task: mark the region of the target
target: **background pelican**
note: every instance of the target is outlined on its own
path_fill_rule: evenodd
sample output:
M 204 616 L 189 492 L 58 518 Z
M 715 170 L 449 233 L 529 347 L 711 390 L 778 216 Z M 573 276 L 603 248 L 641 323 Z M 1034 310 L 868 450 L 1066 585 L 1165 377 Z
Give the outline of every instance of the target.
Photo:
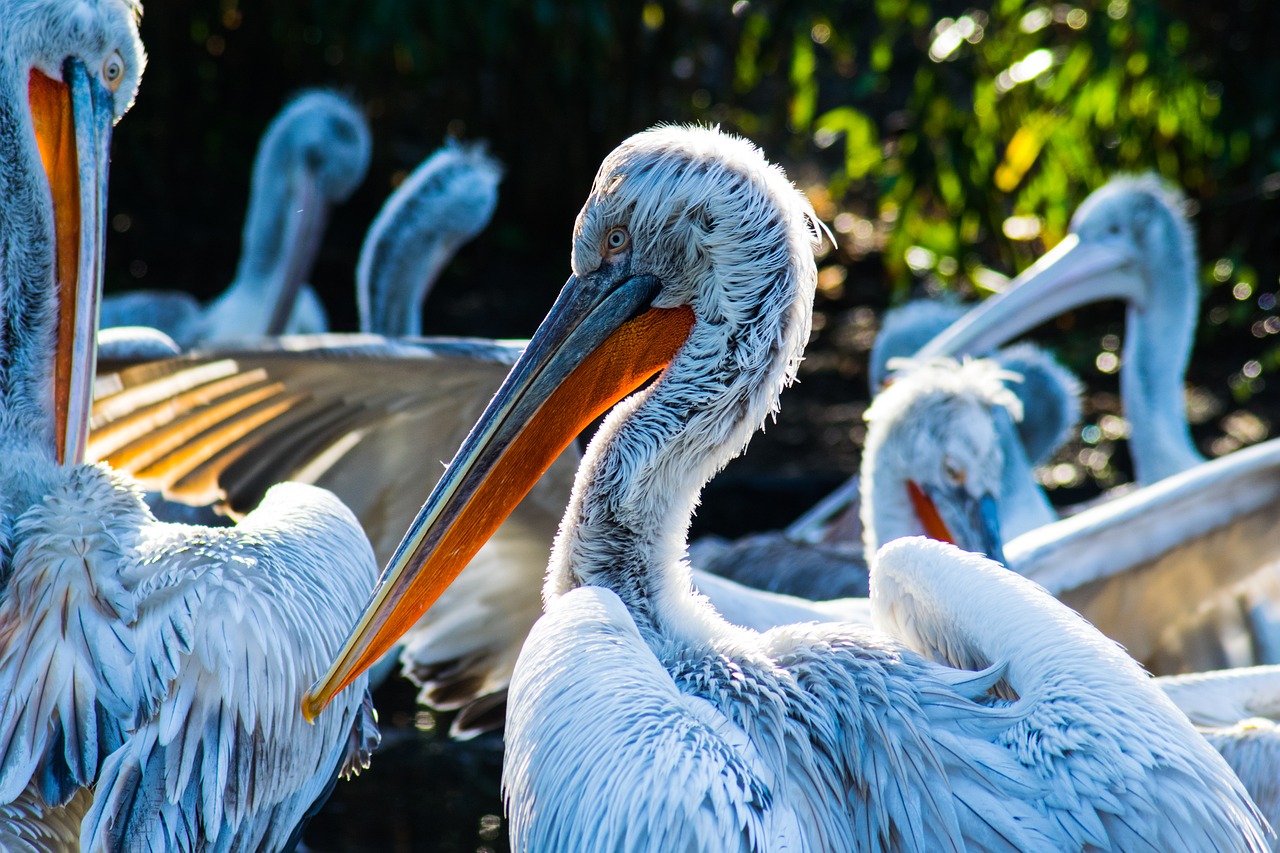
M 751 144 L 715 131 L 666 127 L 632 137 L 606 158 L 575 228 L 572 278 L 404 538 L 359 626 L 303 707 L 312 715 L 413 623 L 584 423 L 659 372 L 656 383 L 613 410 L 584 455 L 547 574 L 547 610 L 524 647 L 512 684 L 504 781 L 516 849 L 874 849 L 1125 847 L 1139 841 L 1166 849 L 1265 848 L 1252 804 L 1223 762 L 1123 653 L 1026 580 L 948 546 L 909 538 L 886 547 L 872 585 L 879 617 L 957 663 L 996 662 L 979 673 L 931 664 L 898 643 L 852 627 L 797 625 L 762 635 L 732 627 L 692 591 L 682 541 L 699 490 L 775 408 L 781 387 L 792 379 L 806 340 L 815 279 L 813 213 L 804 197 Z M 976 702 L 1003 674 L 1023 699 L 1009 705 Z M 1005 626 L 1036 625 L 1035 640 L 1009 642 Z M 1076 737 L 1072 721 L 1088 726 L 1089 738 Z
M 314 263 L 330 205 L 346 200 L 362 181 L 369 167 L 371 144 L 369 128 L 360 110 L 341 94 L 317 89 L 299 94 L 274 119 L 264 135 L 255 160 L 242 240 L 242 251 L 235 279 L 225 292 L 206 306 L 182 291 L 136 291 L 109 297 L 103 301 L 101 327 L 150 326 L 167 334 L 183 349 L 205 342 L 255 338 L 283 332 L 323 332 L 328 326 L 323 306 L 316 294 L 304 284 Z
M 490 220 L 497 202 L 497 187 L 502 175 L 500 164 L 486 154 L 483 144 L 465 145 L 451 141 L 418 166 L 385 202 L 364 240 L 357 268 L 356 285 L 361 331 L 392 336 L 421 336 L 422 305 L 437 276 L 461 245 L 480 233 Z
M 1041 350 L 1018 346 L 975 369 L 944 358 L 941 363 L 905 362 L 884 402 L 873 402 L 860 473 L 785 531 L 754 534 L 734 542 L 719 540 L 693 542 L 689 550 L 692 564 L 750 586 L 813 600 L 867 595 L 864 557 L 889 538 L 927 532 L 911 510 L 885 495 L 904 496 L 903 485 L 888 485 L 872 505 L 868 473 L 879 470 L 895 483 L 926 478 L 935 494 L 962 495 L 945 475 L 943 463 L 946 447 L 965 448 L 966 471 L 977 472 L 974 482 L 1000 478 L 989 490 L 990 504 L 998 514 L 983 526 L 1000 534 L 980 538 L 965 534 L 939 537 L 968 549 L 996 556 L 998 542 L 1057 519 L 1036 482 L 1023 443 L 1030 440 L 1038 455 L 1051 452 L 1078 411 L 1075 379 Z M 1041 407 L 1033 427 L 1023 430 L 1024 398 Z M 862 532 L 862 548 L 832 538 L 852 530 Z M 938 505 L 945 512 L 962 511 L 949 499 Z M 894 416 L 872 421 L 874 411 L 884 412 L 895 408 Z M 844 515 L 863 515 L 856 525 L 847 522 Z M 999 435 L 998 447 L 987 440 L 988 435 Z M 866 526 L 873 517 L 880 517 L 878 525 Z M 882 466 L 879 455 L 891 461 Z
M 1145 485 L 1204 461 L 1192 442 L 1186 417 L 1183 380 L 1193 341 L 1199 297 L 1194 239 L 1181 207 L 1181 199 L 1153 176 L 1115 178 L 1089 196 L 1075 213 L 1068 237 L 1004 290 L 965 315 L 920 351 L 920 356 L 982 354 L 1053 317 L 1083 303 L 1110 298 L 1124 298 L 1127 307 L 1120 376 L 1126 418 L 1130 424 L 1129 444 L 1137 481 Z
M 293 484 L 274 489 L 240 528 L 220 530 L 156 523 L 133 482 L 104 466 L 83 464 L 101 274 L 108 150 L 113 125 L 132 102 L 145 59 L 137 34 L 138 5 L 120 0 L 2 0 L 0 9 L 0 111 L 13 119 L 0 124 L 0 234 L 0 301 L 5 306 L 0 327 L 0 531 L 3 589 L 0 614 L 0 836 L 15 849 L 285 849 L 296 826 L 339 774 L 363 767 L 378 736 L 362 683 L 356 683 L 315 727 L 302 724 L 295 709 L 304 686 L 327 658 L 376 572 L 368 543 L 352 515 L 330 493 Z

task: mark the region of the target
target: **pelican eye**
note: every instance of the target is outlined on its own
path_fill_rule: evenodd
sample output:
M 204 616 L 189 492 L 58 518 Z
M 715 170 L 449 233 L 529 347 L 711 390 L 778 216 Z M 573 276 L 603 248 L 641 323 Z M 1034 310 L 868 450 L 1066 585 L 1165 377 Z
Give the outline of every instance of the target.
M 955 485 L 964 485 L 966 478 L 966 474 L 963 468 L 957 465 L 949 459 L 943 461 L 943 471 L 947 478 Z
M 105 84 L 110 90 L 115 91 L 119 86 L 124 76 L 124 62 L 119 52 L 115 52 L 105 60 L 102 70 L 102 77 Z
M 603 244 L 603 252 L 607 255 L 615 254 L 623 250 L 629 245 L 630 239 L 629 233 L 624 227 L 618 226 L 609 230 L 604 239 Z

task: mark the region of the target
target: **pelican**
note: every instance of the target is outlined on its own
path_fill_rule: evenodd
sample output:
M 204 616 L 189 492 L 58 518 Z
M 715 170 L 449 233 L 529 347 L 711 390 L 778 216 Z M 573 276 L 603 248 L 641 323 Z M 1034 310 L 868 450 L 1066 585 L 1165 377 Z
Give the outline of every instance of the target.
M 861 556 L 874 553 L 879 543 L 901 536 L 923 533 L 999 558 L 998 542 L 1057 519 L 1035 481 L 1024 445 L 1040 457 L 1052 452 L 1078 411 L 1077 382 L 1042 350 L 1020 345 L 974 367 L 945 359 L 938 363 L 901 361 L 892 386 L 878 396 L 866 414 L 870 422 L 860 472 L 786 531 L 755 534 L 736 541 L 695 542 L 689 548 L 692 564 L 746 585 L 803 598 L 820 600 L 866 595 L 866 567 Z M 987 539 L 937 535 L 912 518 L 913 510 L 883 496 L 905 494 L 897 484 L 881 491 L 873 504 L 869 473 L 883 468 L 877 456 L 893 459 L 902 482 L 918 477 L 917 470 L 935 478 L 932 489 L 960 496 L 943 476 L 944 447 L 965 447 L 974 460 L 966 470 L 981 472 L 975 480 L 999 475 L 999 482 L 988 489 L 988 507 L 999 514 L 987 521 Z M 835 532 L 861 528 L 862 551 L 832 539 Z M 878 423 L 873 413 L 892 407 L 903 411 Z M 913 438 L 889 443 L 892 452 L 880 448 L 894 432 Z M 1032 427 L 1024 427 L 1029 405 L 1038 407 Z M 938 508 L 951 512 L 964 511 L 948 501 Z M 859 524 L 851 525 L 843 516 L 861 513 Z M 804 529 L 825 528 L 816 541 Z M 986 438 L 998 435 L 998 447 Z M 917 429 L 915 422 L 931 424 Z
M 327 492 L 300 485 L 281 485 L 235 530 L 156 523 L 136 484 L 105 466 L 84 463 L 102 265 L 108 149 L 113 125 L 132 104 L 145 60 L 136 25 L 142 9 L 128 0 L 3 0 L 0 4 L 0 101 L 8 120 L 0 124 L 0 301 L 5 306 L 0 331 L 0 531 L 3 591 L 0 601 L 0 837 L 8 850 L 287 849 L 295 828 L 340 773 L 358 772 L 378 738 L 364 684 L 355 682 L 315 726 L 300 724 L 295 704 L 340 640 L 335 626 L 348 624 L 376 574 L 372 552 L 353 515 Z
M 387 200 L 371 226 L 363 244 L 357 268 L 357 300 L 362 331 L 394 337 L 421 336 L 422 303 L 441 270 L 462 244 L 470 240 L 487 226 L 497 202 L 497 186 L 503 174 L 500 165 L 485 152 L 484 145 L 450 142 L 418 166 Z
M 362 114 L 347 98 L 326 90 L 311 90 L 296 95 L 267 128 L 255 158 L 248 209 L 245 220 L 242 252 L 235 279 L 226 291 L 205 307 L 181 291 L 136 291 L 109 297 L 102 304 L 101 327 L 150 326 L 166 333 L 183 349 L 202 343 L 253 338 L 284 332 L 324 332 L 328 326 L 323 306 L 312 289 L 303 285 L 314 263 L 330 205 L 345 201 L 362 181 L 368 169 L 371 151 L 370 131 Z
M 862 555 L 874 554 L 881 543 L 912 535 L 926 535 L 1002 560 L 1001 512 L 1005 461 L 1006 424 L 1021 418 L 1021 402 L 1004 384 L 1009 378 L 994 361 L 982 360 L 959 364 L 949 358 L 905 365 L 895 383 L 879 395 L 865 414 L 868 427 L 859 478 L 862 539 L 860 551 L 805 544 L 774 532 L 751 536 L 710 549 L 698 542 L 690 546 L 690 563 L 741 584 L 806 599 L 822 600 L 867 595 L 867 565 Z M 718 595 L 707 592 L 719 606 Z
M 1070 235 L 1008 287 L 955 323 L 921 350 L 921 355 L 985 351 L 1063 311 L 1092 300 L 1120 297 L 1127 302 L 1126 337 L 1122 354 L 1121 387 L 1131 431 L 1130 446 L 1138 483 L 1154 483 L 1188 474 L 1174 491 L 1158 490 L 1122 510 L 1129 531 L 1115 529 L 1107 513 L 1088 515 L 1095 528 L 1083 523 L 1034 531 L 1025 544 L 1039 555 L 1028 562 L 1075 566 L 1069 572 L 1091 576 L 1093 603 L 1113 611 L 1140 597 L 1167 614 L 1197 603 L 1192 590 L 1205 597 L 1197 625 L 1187 618 L 1124 621 L 1117 612 L 1086 614 L 1100 626 L 1161 672 L 1182 672 L 1261 663 L 1280 663 L 1280 616 L 1272 603 L 1280 593 L 1280 575 L 1272 566 L 1277 551 L 1270 531 L 1277 517 L 1262 497 L 1270 492 L 1280 447 L 1274 440 L 1247 457 L 1253 464 L 1205 463 L 1190 440 L 1182 384 L 1193 336 L 1198 298 L 1194 242 L 1176 194 L 1150 175 L 1116 178 L 1089 196 L 1074 215 Z M 1153 531 L 1142 556 L 1127 564 L 1121 555 L 1135 553 L 1130 543 L 1118 543 L 1139 524 Z M 1153 584 L 1149 566 L 1157 558 L 1181 581 Z M 1065 547 L 1075 542 L 1089 558 L 1080 559 Z M 1190 580 L 1200 559 L 1200 579 Z M 1014 561 L 1019 548 L 1005 552 Z
M 1030 582 L 952 546 L 909 537 L 884 546 L 873 574 L 873 609 L 883 625 L 955 663 L 992 665 L 975 672 L 929 661 L 897 639 L 853 626 L 795 625 L 763 634 L 733 627 L 692 590 L 682 536 L 703 483 L 739 451 L 771 412 L 802 357 L 816 278 L 814 213 L 802 195 L 749 142 L 709 129 L 663 127 L 633 136 L 606 158 L 575 227 L 571 279 L 407 532 L 354 634 L 303 704 L 308 717 L 379 657 L 455 577 L 504 515 L 583 426 L 657 373 L 657 381 L 613 409 L 586 452 L 548 565 L 545 612 L 525 644 L 510 687 L 504 778 L 514 849 L 1026 849 L 1127 848 L 1142 843 L 1158 849 L 1266 849 L 1256 811 L 1223 761 L 1125 654 Z M 986 698 L 1002 677 L 1021 698 L 1007 703 Z
M 1123 298 L 1127 306 L 1120 375 L 1126 417 L 1130 423 L 1129 444 L 1137 482 L 1146 485 L 1204 462 L 1191 440 L 1185 410 L 1183 380 L 1194 336 L 1199 293 L 1195 277 L 1197 265 L 1194 238 L 1180 207 L 1181 198 L 1152 175 L 1115 178 L 1087 198 L 1072 218 L 1071 234 L 1002 292 L 991 297 L 927 344 L 918 354 L 923 357 L 983 353 L 1065 311 L 1085 303 L 1110 298 Z
M 366 527 L 378 556 L 389 559 L 415 509 L 389 498 L 438 473 L 434 462 L 452 454 L 520 351 L 517 345 L 430 339 L 406 343 L 329 335 L 190 355 L 164 364 L 148 364 L 102 380 L 112 387 L 97 399 L 90 451 L 175 501 L 200 505 L 219 501 L 234 516 L 255 505 L 267 486 L 284 478 L 321 485 L 343 498 Z M 882 541 L 923 533 L 1000 557 L 1001 538 L 996 514 L 1005 414 L 1020 409 L 999 366 L 985 360 L 959 364 L 944 359 L 909 370 L 871 409 L 862 506 L 875 509 L 866 524 L 868 554 Z M 405 638 L 404 671 L 423 686 L 422 703 L 447 710 L 461 709 L 452 726 L 463 737 L 501 724 L 505 690 L 517 652 L 542 608 L 536 588 L 569 494 L 577 455 L 569 451 L 546 474 L 445 596 Z M 796 619 L 867 621 L 867 565 L 849 555 L 816 568 L 791 542 L 778 552 L 796 561 L 770 576 L 795 575 L 792 585 L 818 599 L 833 588 L 864 597 L 829 605 L 783 596 L 764 596 L 696 569 L 695 584 L 729 620 L 752 626 Z M 298 441 L 290 437 L 300 422 L 310 426 Z

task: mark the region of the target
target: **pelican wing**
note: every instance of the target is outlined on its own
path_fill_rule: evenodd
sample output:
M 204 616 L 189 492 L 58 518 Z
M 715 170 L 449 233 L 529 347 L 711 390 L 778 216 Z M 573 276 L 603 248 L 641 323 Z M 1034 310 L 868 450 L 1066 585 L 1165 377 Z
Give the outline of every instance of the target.
M 164 687 L 143 707 L 123 746 L 104 761 L 82 837 L 86 849 L 164 850 L 187 846 L 200 838 L 237 838 L 234 850 L 281 849 L 300 820 L 341 769 L 357 769 L 348 752 L 369 754 L 369 721 L 363 680 L 312 725 L 305 724 L 298 709 L 304 691 L 326 666 L 372 586 L 376 572 L 372 554 L 355 518 L 332 494 L 303 485 L 285 484 L 270 491 L 259 507 L 234 528 L 209 529 L 153 523 L 139 544 L 135 670 L 141 682 L 157 672 Z
M 1204 464 L 1014 539 L 1004 549 L 1010 567 L 1046 587 L 1139 659 L 1165 672 L 1215 669 L 1220 661 L 1216 635 L 1227 630 L 1219 622 L 1239 607 L 1235 602 L 1241 583 L 1264 583 L 1255 574 L 1280 556 L 1280 440 L 1274 440 Z M 1212 647 L 1198 652 L 1197 643 Z
M 1246 718 L 1264 718 L 1280 721 L 1280 666 L 1270 665 L 1161 677 L 1155 681 L 1170 698 L 1195 724 L 1203 726 L 1231 726 Z
M 1016 698 L 1009 707 L 1019 722 L 1000 736 L 1005 745 L 1034 763 L 1051 788 L 1045 800 L 1076 844 L 1130 850 L 1266 849 L 1254 805 L 1230 769 L 1132 658 L 1038 586 L 983 559 L 924 539 L 903 539 L 881 548 L 872 576 L 872 612 L 875 623 L 921 653 L 954 666 L 996 665 L 1004 669 L 1005 683 Z M 1124 792 L 1115 788 L 1115 779 L 1126 779 Z
M 416 486 L 415 494 L 439 477 L 431 470 L 446 463 L 519 352 L 514 346 L 441 340 L 417 346 L 397 343 L 375 336 L 320 336 L 287 337 L 252 347 L 212 349 L 171 360 L 140 365 L 99 378 L 96 390 L 89 455 L 135 476 L 148 489 L 191 505 L 223 504 L 233 515 L 253 508 L 270 485 L 286 480 L 316 482 L 339 466 L 345 453 L 375 429 L 404 418 L 430 419 L 433 428 L 423 435 L 400 435 L 400 445 L 382 449 L 401 466 L 416 464 L 432 477 Z M 379 482 L 371 475 L 363 485 L 363 493 L 377 493 Z
M 519 353 L 521 344 L 452 339 L 393 342 L 374 335 L 289 337 L 250 348 L 209 350 L 178 359 L 142 365 L 100 378 L 89 453 L 139 477 L 146 486 L 172 500 L 196 504 L 218 502 L 234 514 L 252 507 L 269 484 L 288 479 L 322 486 L 334 492 L 351 508 L 368 534 L 379 562 L 387 562 L 419 506 L 416 499 L 434 484 Z M 421 700 L 438 708 L 462 709 L 454 724 L 455 733 L 474 733 L 501 725 L 506 687 L 519 647 L 541 611 L 540 587 L 550 548 L 571 489 L 578 454 L 571 448 L 555 463 L 472 562 L 466 572 L 406 638 L 405 671 L 422 686 Z
M 34 782 L 16 800 L 0 805 L 0 849 L 10 853 L 78 853 L 81 821 L 92 803 L 92 791 L 86 788 L 79 789 L 70 802 L 60 807 L 52 807 L 45 804 Z
M 511 685 L 511 713 L 506 730 L 507 754 L 503 785 L 510 815 L 513 849 L 642 851 L 657 850 L 728 850 L 801 849 L 795 814 L 775 789 L 778 784 L 744 732 L 703 700 L 683 695 L 643 640 L 627 610 L 613 593 L 597 587 L 582 587 L 559 597 L 532 629 Z M 597 814 L 602 804 L 611 804 L 607 814 Z

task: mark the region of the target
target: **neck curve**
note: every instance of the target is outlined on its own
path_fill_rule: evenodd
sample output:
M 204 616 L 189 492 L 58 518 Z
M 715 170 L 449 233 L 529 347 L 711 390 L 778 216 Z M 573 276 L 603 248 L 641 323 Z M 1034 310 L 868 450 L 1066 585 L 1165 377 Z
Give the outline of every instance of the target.
M 1130 305 L 1126 314 L 1125 335 L 1120 382 L 1126 417 L 1131 427 L 1129 442 L 1137 482 L 1146 485 L 1204 462 L 1192 441 L 1186 416 L 1184 382 L 1196 324 L 1199 296 L 1190 247 L 1179 245 L 1172 222 L 1162 223 L 1154 231 L 1150 245 L 1144 247 L 1148 259 L 1145 271 L 1149 296 L 1144 305 Z
M 618 404 L 600 428 L 584 456 L 552 554 L 544 596 L 550 598 L 582 585 L 602 586 L 618 594 L 643 632 L 664 633 L 677 630 L 686 621 L 691 592 L 689 568 L 684 560 L 688 527 L 702 486 L 745 447 L 751 435 L 776 408 L 779 393 L 792 377 L 809 330 L 812 281 L 804 298 L 805 285 L 789 278 L 775 281 L 752 329 L 708 322 L 701 312 L 681 352 L 651 387 Z
M 422 306 L 436 279 L 458 248 L 457 242 L 449 240 L 437 232 L 422 234 L 402 229 L 383 233 L 361 257 L 358 267 L 358 297 L 361 332 L 397 337 L 416 337 L 422 335 Z

